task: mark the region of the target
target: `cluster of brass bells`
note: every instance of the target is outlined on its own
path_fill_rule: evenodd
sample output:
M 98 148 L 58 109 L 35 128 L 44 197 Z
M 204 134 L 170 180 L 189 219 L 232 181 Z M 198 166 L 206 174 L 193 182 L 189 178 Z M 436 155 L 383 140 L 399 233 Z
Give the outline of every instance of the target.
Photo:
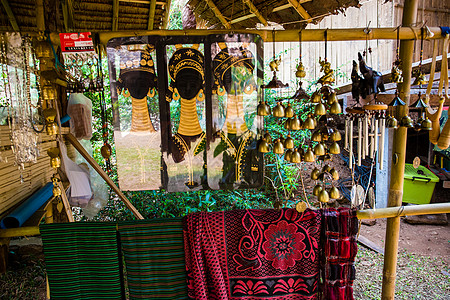
M 327 109 L 324 103 L 326 103 L 329 107 L 330 113 L 333 114 L 340 114 L 342 111 L 341 107 L 339 103 L 335 92 L 334 91 L 329 93 L 328 96 L 324 95 L 322 96 L 317 90 L 312 96 L 311 101 L 312 103 L 316 103 L 316 105 L 314 109 L 314 114 L 318 116 L 321 116 L 326 114 L 327 113 Z
M 318 200 L 323 203 L 329 202 L 329 199 L 338 199 L 340 196 L 340 192 L 336 187 L 332 186 L 328 191 L 320 184 L 316 184 L 313 189 L 313 195 L 318 197 Z M 332 169 L 329 165 L 325 165 L 321 170 L 315 167 L 311 173 L 311 179 L 315 180 L 319 180 L 323 182 L 326 174 L 329 174 L 333 180 L 338 180 L 339 176 L 338 172 L 333 168 Z

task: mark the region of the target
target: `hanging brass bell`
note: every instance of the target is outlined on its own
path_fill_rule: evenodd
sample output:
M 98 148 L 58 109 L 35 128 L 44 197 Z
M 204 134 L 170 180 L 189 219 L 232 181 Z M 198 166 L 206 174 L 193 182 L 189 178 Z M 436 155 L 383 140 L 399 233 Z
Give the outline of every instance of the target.
M 265 101 L 262 101 L 258 104 L 257 109 L 257 115 L 260 116 L 266 116 L 270 115 L 270 106 L 267 105 Z
M 337 102 L 338 102 L 338 100 L 335 92 L 332 92 L 328 97 L 327 103 L 329 104 L 327 105 L 331 105 Z
M 284 158 L 286 161 L 291 162 L 292 155 L 293 151 L 290 149 L 288 149 L 285 154 Z
M 47 123 L 46 126 L 46 133 L 49 135 L 54 135 L 58 134 L 59 130 L 57 129 L 59 129 L 57 124 L 55 123 L 57 122 L 50 122 L 52 123 Z
M 272 138 L 268 131 L 266 131 L 263 137 L 269 144 L 272 143 Z
M 315 156 L 313 152 L 310 147 L 309 147 L 307 151 L 305 152 L 304 157 L 304 161 L 307 162 L 314 162 L 315 160 Z
M 310 116 L 308 116 L 308 117 L 305 121 L 303 125 L 304 128 L 307 129 L 313 130 L 315 128 L 315 124 L 314 119 Z
M 326 165 L 323 166 L 321 173 L 329 172 L 331 169 L 331 167 L 330 166 L 326 164 Z
M 269 146 L 269 145 L 265 139 L 263 138 L 262 137 L 259 141 L 258 146 L 258 151 L 262 153 L 266 153 L 270 151 Z
M 296 131 L 301 129 L 302 127 L 302 125 L 300 119 L 296 116 L 292 118 L 291 117 L 290 126 L 291 130 L 292 130 Z
M 292 118 L 293 117 L 295 113 L 293 108 L 292 107 L 290 103 L 288 103 L 287 107 L 286 107 L 284 112 L 285 116 L 285 117 L 290 118 Z
M 314 110 L 314 114 L 318 116 L 325 115 L 326 113 L 326 109 L 324 105 L 325 104 L 320 103 L 316 105 Z
M 390 128 L 397 129 L 398 127 L 398 122 L 396 118 L 392 116 L 389 116 L 387 120 L 387 127 Z
M 57 115 L 57 113 L 56 109 L 52 108 L 48 108 L 43 111 L 43 115 L 47 123 L 49 123 L 54 122 Z
M 427 131 L 433 130 L 432 129 L 432 123 L 430 119 L 426 118 L 422 121 L 421 125 L 421 129 Z
M 332 177 L 334 180 L 338 180 L 339 178 L 339 174 L 337 170 L 333 168 L 329 171 L 329 172 Z
M 407 115 L 405 116 L 401 119 L 400 126 L 410 128 L 414 127 L 413 126 L 413 122 L 411 118 Z
M 284 124 L 284 128 L 289 131 L 290 131 L 292 127 L 291 128 L 291 124 L 292 118 L 288 118 L 285 122 Z
M 56 99 L 56 91 L 54 87 L 50 84 L 47 84 L 43 86 L 41 90 L 42 90 L 41 94 L 43 99 L 46 101 L 51 101 L 55 99 Z
M 301 161 L 301 154 L 297 151 L 299 150 L 295 149 L 292 154 L 291 158 L 291 162 L 294 163 L 300 163 Z
M 111 156 L 112 152 L 111 146 L 107 143 L 105 143 L 101 148 L 101 154 L 103 158 L 107 159 Z
M 321 142 L 322 140 L 322 133 L 321 135 L 320 130 L 317 130 L 312 134 L 311 139 L 311 140 L 317 142 Z
M 333 142 L 330 147 L 329 152 L 332 154 L 339 154 L 340 152 L 340 148 L 338 143 L 337 142 Z
M 323 203 L 325 203 L 329 202 L 329 196 L 328 192 L 324 189 L 322 189 L 319 194 L 318 196 L 318 200 Z
M 296 76 L 296 77 L 300 78 L 304 78 L 306 75 L 306 73 L 304 69 L 305 69 L 303 64 L 300 60 L 298 67 L 297 65 L 297 70 L 295 74 Z
M 58 197 L 62 195 L 62 192 L 59 186 L 54 186 L 52 192 L 54 197 Z
M 314 154 L 317 156 L 321 156 L 326 154 L 325 148 L 323 144 L 321 143 L 317 143 L 315 147 L 314 148 Z
M 50 161 L 50 164 L 53 169 L 56 169 L 61 167 L 61 160 L 59 156 L 55 156 L 57 157 L 52 157 Z
M 339 131 L 335 130 L 331 135 L 331 137 L 330 135 L 331 140 L 336 141 L 340 141 L 341 139 L 341 135 Z
M 293 149 L 294 147 L 294 141 L 289 134 L 288 135 L 284 142 L 284 147 L 287 149 Z
M 48 41 L 43 40 L 37 42 L 34 47 L 36 56 L 39 60 L 44 59 L 48 59 L 53 58 L 53 51 Z
M 330 188 L 329 193 L 329 197 L 333 199 L 337 199 L 340 198 L 340 193 L 338 189 L 334 186 Z
M 320 174 L 320 170 L 318 168 L 314 168 L 311 173 L 311 175 L 310 175 L 312 180 L 317 180 Z
M 314 186 L 313 190 L 313 194 L 314 196 L 318 196 L 322 190 L 322 186 L 318 184 Z
M 330 112 L 333 114 L 340 114 L 342 112 L 341 107 L 338 101 L 336 101 L 331 105 L 330 110 Z
M 273 116 L 279 118 L 285 117 L 285 108 L 279 101 L 273 109 Z
M 321 95 L 317 92 L 316 92 L 312 95 L 311 102 L 314 103 L 321 103 L 321 99 L 322 99 Z
M 284 153 L 284 149 L 283 145 L 280 141 L 280 139 L 277 139 L 274 144 L 273 148 L 273 152 L 276 154 L 282 154 Z

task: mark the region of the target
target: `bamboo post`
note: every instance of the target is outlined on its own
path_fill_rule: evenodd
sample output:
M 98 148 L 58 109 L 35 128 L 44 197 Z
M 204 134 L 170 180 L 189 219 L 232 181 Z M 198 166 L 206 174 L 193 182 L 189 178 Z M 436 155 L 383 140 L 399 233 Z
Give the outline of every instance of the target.
M 68 200 L 65 190 L 61 181 L 58 181 L 58 185 L 62 192 L 61 197 L 64 208 L 69 221 L 69 222 L 73 222 L 75 221 L 73 216 L 69 201 Z
M 382 300 L 393 300 L 395 293 L 395 285 L 399 235 L 400 225 L 400 218 L 399 216 L 387 219 L 385 252 L 383 272 L 382 295 Z M 407 128 L 403 127 L 399 127 L 394 133 L 393 142 L 393 155 L 388 202 L 388 207 L 393 207 L 400 206 L 402 202 L 405 161 L 407 134 Z M 407 104 L 403 107 L 398 106 L 397 115 L 398 120 L 407 115 L 410 98 L 410 89 L 412 65 L 414 40 L 402 40 L 400 44 L 400 59 L 402 63 L 403 82 L 399 88 L 399 97 Z M 416 22 L 418 4 L 418 0 L 413 0 L 409 1 L 405 1 L 405 5 L 403 11 L 402 26 L 406 27 L 410 26 Z
M 114 191 L 124 203 L 138 219 L 144 219 L 142 215 L 139 212 L 114 183 L 112 180 L 100 166 L 89 154 L 73 135 L 69 133 L 66 136 L 67 140 L 71 143 L 86 160 Z

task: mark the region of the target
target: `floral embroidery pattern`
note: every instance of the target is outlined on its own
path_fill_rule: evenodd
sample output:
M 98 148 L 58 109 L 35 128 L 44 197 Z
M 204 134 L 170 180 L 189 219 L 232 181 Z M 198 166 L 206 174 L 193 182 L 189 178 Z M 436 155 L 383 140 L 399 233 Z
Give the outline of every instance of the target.
M 303 281 L 301 278 L 297 279 L 295 282 L 293 278 L 290 278 L 286 283 L 286 281 L 282 279 L 278 280 L 278 282 L 274 287 L 274 293 L 280 292 L 285 293 L 292 293 L 302 291 L 308 292 L 307 287 L 307 286 Z
M 241 293 L 246 295 L 263 294 L 270 294 L 267 290 L 267 288 L 262 281 L 258 281 L 254 283 L 250 280 L 249 280 L 245 283 L 244 281 L 240 280 L 238 280 L 235 286 L 234 292 L 232 293 Z
M 305 235 L 297 231 L 296 225 L 289 224 L 284 220 L 275 225 L 273 223 L 264 233 L 266 240 L 263 244 L 263 250 L 266 252 L 264 258 L 272 262 L 273 268 L 284 270 L 295 265 L 295 261 L 302 259 L 302 251 L 307 247 L 303 242 Z

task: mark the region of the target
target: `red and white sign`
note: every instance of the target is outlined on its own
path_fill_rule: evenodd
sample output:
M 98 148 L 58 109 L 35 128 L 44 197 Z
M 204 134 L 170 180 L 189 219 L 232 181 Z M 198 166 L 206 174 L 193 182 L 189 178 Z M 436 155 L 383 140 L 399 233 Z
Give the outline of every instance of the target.
M 94 52 L 94 50 L 92 38 L 90 38 L 91 32 L 84 32 L 80 33 L 60 33 L 60 37 L 61 47 L 62 52 Z

